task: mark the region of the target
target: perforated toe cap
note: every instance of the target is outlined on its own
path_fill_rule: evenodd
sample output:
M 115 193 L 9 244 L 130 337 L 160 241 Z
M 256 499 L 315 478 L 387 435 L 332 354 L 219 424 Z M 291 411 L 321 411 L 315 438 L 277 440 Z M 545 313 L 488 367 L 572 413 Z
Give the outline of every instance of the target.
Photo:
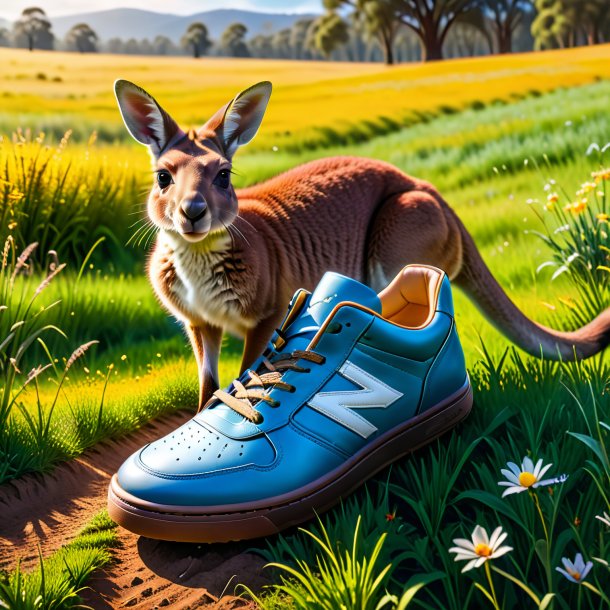
M 152 443 L 143 449 L 139 455 L 140 466 L 152 474 L 168 477 L 185 477 L 208 474 L 221 470 L 237 468 L 250 464 L 257 466 L 267 466 L 272 463 L 275 457 L 275 452 L 272 445 L 264 435 L 245 440 L 234 440 L 209 427 L 192 420 L 167 436 Z

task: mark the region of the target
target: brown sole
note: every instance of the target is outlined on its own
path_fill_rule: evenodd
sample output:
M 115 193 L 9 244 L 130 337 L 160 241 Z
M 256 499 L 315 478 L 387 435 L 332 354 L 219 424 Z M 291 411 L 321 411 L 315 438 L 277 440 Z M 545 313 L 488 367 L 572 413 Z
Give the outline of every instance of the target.
M 110 517 L 120 525 L 136 534 L 155 539 L 180 542 L 212 543 L 250 539 L 272 535 L 292 526 L 302 523 L 327 510 L 354 491 L 366 480 L 388 465 L 440 436 L 466 417 L 472 408 L 473 396 L 469 381 L 458 393 L 406 423 L 389 431 L 346 461 L 341 467 L 305 487 L 280 497 L 270 498 L 262 502 L 236 505 L 207 507 L 184 507 L 154 504 L 134 497 L 119 486 L 116 473 L 112 478 L 108 494 L 108 510 Z

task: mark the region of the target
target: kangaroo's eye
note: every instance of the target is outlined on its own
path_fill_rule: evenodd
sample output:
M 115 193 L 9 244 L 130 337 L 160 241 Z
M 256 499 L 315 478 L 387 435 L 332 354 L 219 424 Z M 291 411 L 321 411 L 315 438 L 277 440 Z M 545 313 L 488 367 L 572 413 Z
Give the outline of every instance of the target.
M 164 189 L 173 183 L 171 174 L 165 170 L 161 170 L 157 172 L 157 182 L 160 188 Z
M 229 187 L 230 181 L 230 171 L 227 169 L 225 169 L 220 171 L 214 179 L 213 183 L 221 188 L 226 189 Z

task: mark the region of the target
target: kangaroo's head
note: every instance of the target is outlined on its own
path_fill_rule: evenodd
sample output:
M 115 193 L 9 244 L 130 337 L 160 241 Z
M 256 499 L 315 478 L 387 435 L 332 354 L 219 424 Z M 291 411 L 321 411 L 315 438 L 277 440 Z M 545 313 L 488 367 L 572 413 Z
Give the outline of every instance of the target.
M 174 234 L 191 243 L 201 241 L 210 233 L 229 226 L 238 214 L 238 201 L 231 182 L 231 160 L 238 147 L 248 143 L 255 135 L 260 125 L 271 94 L 271 82 L 262 82 L 240 93 L 197 130 L 183 131 L 162 107 L 145 90 L 126 80 L 116 80 L 115 93 L 124 122 L 132 137 L 149 147 L 155 168 L 155 182 L 148 198 L 148 213 L 152 221 L 161 229 Z

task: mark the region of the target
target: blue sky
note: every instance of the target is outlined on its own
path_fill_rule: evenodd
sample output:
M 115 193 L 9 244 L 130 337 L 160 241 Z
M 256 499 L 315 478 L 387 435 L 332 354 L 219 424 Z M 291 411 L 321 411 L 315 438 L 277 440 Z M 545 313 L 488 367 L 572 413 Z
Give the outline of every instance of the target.
M 252 10 L 262 12 L 288 12 L 293 13 L 322 12 L 322 0 L 170 0 L 48 0 L 26 1 L 18 0 L 10 3 L 10 9 L 3 1 L 0 10 L 0 16 L 12 20 L 16 18 L 24 8 L 35 5 L 44 9 L 49 16 L 56 16 L 101 10 L 120 7 L 139 8 L 164 13 L 172 13 L 184 15 L 220 8 L 230 8 Z

